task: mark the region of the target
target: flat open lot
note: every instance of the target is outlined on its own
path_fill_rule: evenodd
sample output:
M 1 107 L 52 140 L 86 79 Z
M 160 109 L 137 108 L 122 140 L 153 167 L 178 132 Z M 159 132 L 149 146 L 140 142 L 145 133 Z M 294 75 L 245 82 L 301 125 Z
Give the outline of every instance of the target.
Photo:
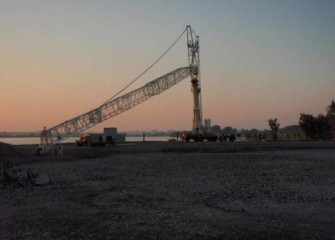
M 33 155 L 37 146 L 20 146 L 5 152 L 0 157 L 10 159 L 23 167 L 29 167 L 49 176 L 51 183 L 45 186 L 13 187 L 0 187 L 0 239 L 335 239 L 335 142 L 320 143 L 302 142 L 262 143 L 250 142 L 222 143 L 204 143 L 155 142 L 151 143 L 133 143 L 103 148 L 79 148 L 72 145 L 65 145 L 63 158 L 58 160 L 55 156 L 37 157 Z

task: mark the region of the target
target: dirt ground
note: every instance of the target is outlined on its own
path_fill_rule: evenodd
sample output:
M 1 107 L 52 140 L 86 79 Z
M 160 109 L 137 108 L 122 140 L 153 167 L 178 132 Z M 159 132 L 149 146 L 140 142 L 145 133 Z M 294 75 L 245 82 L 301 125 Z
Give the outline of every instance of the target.
M 54 156 L 35 157 L 36 146 L 15 146 L 0 144 L 0 159 L 9 159 L 19 166 L 33 169 L 49 176 L 51 182 L 44 186 L 2 186 L 0 181 L 0 239 L 173 239 L 335 239 L 335 142 L 314 143 L 310 142 L 281 142 L 275 143 L 261 142 L 209 143 L 148 142 L 144 143 L 131 143 L 103 148 L 77 147 L 73 145 L 64 145 L 64 155 L 61 159 Z

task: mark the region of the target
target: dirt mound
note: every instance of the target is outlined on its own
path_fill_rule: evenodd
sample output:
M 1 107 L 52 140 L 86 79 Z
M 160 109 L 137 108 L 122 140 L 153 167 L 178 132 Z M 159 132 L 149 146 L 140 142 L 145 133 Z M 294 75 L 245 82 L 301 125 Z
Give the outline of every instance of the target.
M 10 157 L 21 156 L 22 154 L 22 152 L 15 148 L 13 145 L 5 143 L 0 142 L 0 157 Z

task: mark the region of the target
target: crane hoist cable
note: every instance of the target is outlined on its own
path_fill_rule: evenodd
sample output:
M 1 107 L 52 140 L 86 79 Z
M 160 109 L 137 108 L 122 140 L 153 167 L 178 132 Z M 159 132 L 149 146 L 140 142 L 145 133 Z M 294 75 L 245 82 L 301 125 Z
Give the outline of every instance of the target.
M 121 94 L 121 93 L 129 87 L 141 77 L 147 72 L 159 61 L 163 58 L 180 39 L 185 33 L 187 30 L 187 28 L 185 28 L 185 29 L 180 35 L 169 47 L 160 57 L 156 60 L 147 68 L 139 75 L 118 92 L 106 101 L 100 106 L 102 106 L 107 103 L 111 101 Z

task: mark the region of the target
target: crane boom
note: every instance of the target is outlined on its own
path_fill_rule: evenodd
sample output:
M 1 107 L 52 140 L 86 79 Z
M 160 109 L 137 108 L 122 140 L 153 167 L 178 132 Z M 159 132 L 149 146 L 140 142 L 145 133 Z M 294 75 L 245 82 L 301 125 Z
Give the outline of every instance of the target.
M 47 148 L 51 146 L 55 143 L 57 143 L 76 134 L 80 133 L 92 127 L 117 115 L 130 109 L 154 96 L 159 94 L 170 88 L 186 78 L 190 75 L 189 67 L 183 67 L 177 69 L 154 80 L 137 89 L 119 97 L 111 100 L 96 108 L 67 121 L 48 129 L 44 129 L 41 135 L 41 147 L 43 152 L 47 151 Z

